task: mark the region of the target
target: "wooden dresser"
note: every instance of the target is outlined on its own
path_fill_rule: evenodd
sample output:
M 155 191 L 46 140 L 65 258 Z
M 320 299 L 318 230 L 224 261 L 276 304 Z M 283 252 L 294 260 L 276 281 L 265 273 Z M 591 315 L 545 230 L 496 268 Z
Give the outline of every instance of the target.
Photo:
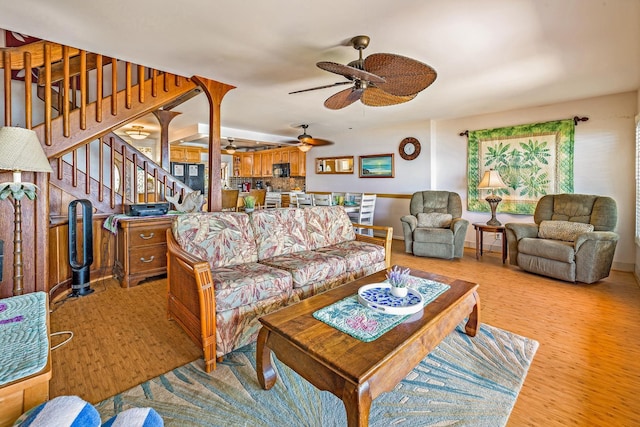
M 113 272 L 115 278 L 120 281 L 121 287 L 131 287 L 150 277 L 166 274 L 166 231 L 171 225 L 172 219 L 171 215 L 161 217 L 132 217 L 119 220 L 116 247 L 116 257 Z

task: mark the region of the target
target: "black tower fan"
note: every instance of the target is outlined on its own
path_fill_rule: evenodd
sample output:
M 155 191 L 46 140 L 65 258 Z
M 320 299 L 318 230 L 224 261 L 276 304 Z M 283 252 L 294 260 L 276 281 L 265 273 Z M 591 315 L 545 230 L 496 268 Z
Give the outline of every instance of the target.
M 90 201 L 85 199 L 73 200 L 69 205 L 68 211 L 69 247 L 69 261 L 72 271 L 72 288 L 71 297 L 77 297 L 87 295 L 93 292 L 90 286 L 90 267 L 93 261 L 93 244 L 92 221 L 92 205 Z M 78 260 L 78 235 L 77 231 L 78 223 L 76 213 L 76 208 L 79 203 L 82 208 L 82 259 L 80 263 Z

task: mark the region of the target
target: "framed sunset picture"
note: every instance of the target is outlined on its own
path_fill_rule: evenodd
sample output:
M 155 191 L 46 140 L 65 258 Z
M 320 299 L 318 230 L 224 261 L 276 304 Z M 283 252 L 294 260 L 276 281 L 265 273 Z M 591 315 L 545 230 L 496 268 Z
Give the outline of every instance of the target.
M 381 154 L 375 155 L 359 156 L 359 178 L 394 178 L 394 153 L 389 154 Z

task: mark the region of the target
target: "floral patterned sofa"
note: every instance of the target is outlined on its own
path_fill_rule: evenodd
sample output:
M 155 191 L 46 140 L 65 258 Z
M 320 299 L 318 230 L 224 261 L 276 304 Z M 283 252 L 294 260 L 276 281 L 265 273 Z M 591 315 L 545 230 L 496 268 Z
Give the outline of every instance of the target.
M 167 234 L 168 254 L 168 317 L 175 319 L 195 342 L 203 347 L 206 372 L 215 369 L 216 359 L 255 340 L 260 326 L 258 317 L 290 304 L 390 266 L 392 227 L 361 226 L 383 232 L 385 237 L 373 237 L 354 233 L 354 226 L 342 206 L 327 207 L 267 209 L 255 211 L 251 214 L 232 212 L 195 213 L 176 216 Z

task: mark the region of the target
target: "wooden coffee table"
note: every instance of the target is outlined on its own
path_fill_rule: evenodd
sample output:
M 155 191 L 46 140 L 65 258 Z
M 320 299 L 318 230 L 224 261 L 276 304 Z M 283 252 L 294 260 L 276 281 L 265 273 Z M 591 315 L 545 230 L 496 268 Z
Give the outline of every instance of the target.
M 376 273 L 315 296 L 260 318 L 262 324 L 257 343 L 257 374 L 260 385 L 267 390 L 275 384 L 277 377 L 272 365 L 271 352 L 280 360 L 319 389 L 329 391 L 344 401 L 349 426 L 368 426 L 371 401 L 384 392 L 391 391 L 403 378 L 465 318 L 469 317 L 465 330 L 468 336 L 475 336 L 479 326 L 480 303 L 476 284 L 416 270 L 411 270 L 412 275 L 448 284 L 452 287 L 426 306 L 417 320 L 415 316 L 410 321 L 402 323 L 372 342 L 366 343 L 350 336 L 316 319 L 312 315 L 315 311 L 356 293 L 361 286 L 385 280 L 385 271 Z

